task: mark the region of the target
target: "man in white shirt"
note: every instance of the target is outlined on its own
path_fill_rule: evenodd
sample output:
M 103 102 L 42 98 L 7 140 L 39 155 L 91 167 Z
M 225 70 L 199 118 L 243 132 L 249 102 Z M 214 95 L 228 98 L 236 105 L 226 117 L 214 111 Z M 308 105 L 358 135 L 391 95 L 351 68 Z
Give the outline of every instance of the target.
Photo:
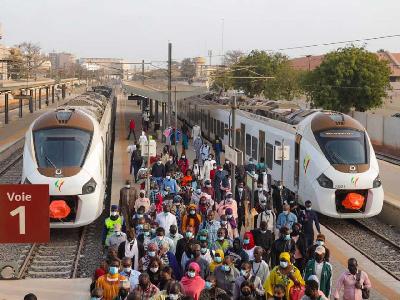
M 166 228 L 170 228 L 171 225 L 177 225 L 177 223 L 176 216 L 171 213 L 170 212 L 170 206 L 168 203 L 164 202 L 163 205 L 163 212 L 159 213 L 156 217 L 156 221 L 159 225 L 159 227 Z
M 168 232 L 167 237 L 171 239 L 173 242 L 173 247 L 170 247 L 170 250 L 168 250 L 174 254 L 176 253 L 176 246 L 178 241 L 183 238 L 183 234 L 182 236 L 178 231 L 177 225 L 171 225 L 169 229 L 169 234 Z
M 171 249 L 171 247 L 174 247 L 174 243 L 173 240 L 166 236 L 165 235 L 165 231 L 163 227 L 158 227 L 156 230 L 156 237 L 151 240 L 150 239 L 150 243 L 154 243 L 158 245 L 158 246 L 160 249 L 163 243 L 167 243 L 168 244 L 168 248 Z

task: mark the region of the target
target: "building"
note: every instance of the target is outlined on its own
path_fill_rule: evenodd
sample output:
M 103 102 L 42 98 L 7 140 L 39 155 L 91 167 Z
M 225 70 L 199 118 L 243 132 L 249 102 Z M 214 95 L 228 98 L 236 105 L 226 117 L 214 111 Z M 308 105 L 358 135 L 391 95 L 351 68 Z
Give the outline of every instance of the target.
M 8 48 L 2 45 L 1 42 L 3 35 L 3 33 L 1 23 L 0 24 L 0 81 L 9 79 L 8 78 L 7 71 L 7 64 L 9 56 L 9 52 Z
M 116 77 L 121 77 L 126 78 L 126 74 L 128 71 L 127 66 L 122 58 L 79 58 L 79 64 L 83 67 L 88 70 L 94 71 L 99 70 L 103 70 L 105 75 Z
M 53 52 L 49 54 L 49 58 L 51 65 L 52 69 L 63 69 L 71 67 L 72 65 L 76 63 L 76 58 L 73 54 L 64 52 L 59 53 Z

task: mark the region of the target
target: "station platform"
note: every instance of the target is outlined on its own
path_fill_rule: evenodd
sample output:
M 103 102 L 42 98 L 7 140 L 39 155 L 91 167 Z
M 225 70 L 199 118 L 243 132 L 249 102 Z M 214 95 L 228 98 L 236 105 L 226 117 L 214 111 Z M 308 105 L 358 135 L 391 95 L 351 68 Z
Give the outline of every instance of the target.
M 327 246 L 331 252 L 331 260 L 334 274 L 332 284 L 334 289 L 337 279 L 343 271 L 347 269 L 347 258 L 354 257 L 358 260 L 360 269 L 367 272 L 373 286 L 370 299 L 376 300 L 381 299 L 400 299 L 400 282 L 395 279 L 381 269 L 360 253 L 350 246 L 347 243 L 327 229 L 321 226 L 322 233 L 326 236 Z M 14 281 L 0 281 L 0 300 L 12 300 L 23 299 L 24 295 L 30 292 L 35 293 L 39 299 L 52 299 L 65 300 L 70 299 L 85 300 L 90 298 L 88 290 L 91 280 L 90 278 L 82 278 L 80 279 L 34 279 Z M 140 135 L 141 121 L 141 112 L 139 107 L 135 101 L 128 101 L 126 96 L 117 92 L 118 103 L 117 108 L 114 153 L 113 179 L 112 188 L 112 204 L 118 204 L 120 188 L 124 186 L 126 179 L 131 178 L 129 172 L 130 157 L 126 150 L 129 144 L 133 143 L 134 139 L 127 140 L 129 120 L 133 118 L 136 123 L 136 133 L 137 139 Z M 190 140 L 189 145 L 189 150 L 186 154 L 192 164 L 194 153 Z M 158 141 L 157 144 L 157 152 L 159 153 L 164 145 Z M 0 128 L 0 136 L 2 136 L 3 128 Z M 181 150 L 181 144 L 178 147 L 178 154 Z M 25 130 L 28 125 L 29 121 L 26 121 Z M 3 138 L 0 142 L 0 147 L 2 146 Z M 397 259 L 395 258 L 383 258 L 386 259 Z

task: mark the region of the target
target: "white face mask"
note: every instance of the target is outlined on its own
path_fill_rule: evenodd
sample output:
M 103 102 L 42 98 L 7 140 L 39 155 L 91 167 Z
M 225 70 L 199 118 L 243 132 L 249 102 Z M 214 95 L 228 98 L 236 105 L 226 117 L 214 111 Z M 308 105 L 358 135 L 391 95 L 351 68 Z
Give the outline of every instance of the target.
M 128 189 L 130 189 L 130 185 L 128 185 L 124 186 Z
M 124 268 L 124 272 L 129 273 L 133 270 L 132 269 L 131 267 L 126 267 L 128 268 Z
M 284 261 L 280 261 L 280 265 L 282 268 L 286 268 L 288 266 L 288 262 Z
M 118 212 L 114 211 L 113 212 L 112 211 L 110 215 L 113 216 L 117 216 L 118 214 Z
M 159 268 L 157 267 L 153 267 L 155 268 L 150 268 L 150 271 L 154 273 L 156 273 L 157 272 Z
M 172 176 L 166 176 L 166 178 L 168 181 L 171 177 Z
M 241 192 L 243 191 L 243 188 L 238 188 L 238 191 Z

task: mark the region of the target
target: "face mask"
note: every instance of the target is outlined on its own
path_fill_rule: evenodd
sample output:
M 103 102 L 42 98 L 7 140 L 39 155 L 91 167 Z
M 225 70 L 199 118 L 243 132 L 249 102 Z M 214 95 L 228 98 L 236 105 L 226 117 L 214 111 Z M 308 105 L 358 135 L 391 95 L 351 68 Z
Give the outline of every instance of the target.
M 208 281 L 206 281 L 205 284 L 205 288 L 208 290 L 212 289 L 212 283 Z
M 209 188 L 211 187 L 211 184 L 207 184 L 206 187 Z
M 248 276 L 248 272 L 245 270 L 241 270 L 240 272 L 242 276 L 247 277 Z
M 214 166 L 213 169 L 216 170 L 217 168 L 218 167 Z
M 223 225 L 226 225 L 227 223 L 227 221 L 221 221 L 222 226 Z
M 266 214 L 269 215 L 271 214 L 272 210 L 266 210 Z
M 120 231 L 115 231 L 115 233 L 117 236 L 121 236 L 122 234 L 122 232 Z
M 156 230 L 155 228 L 151 228 L 150 230 L 151 234 L 153 234 L 157 231 Z
M 154 251 L 150 251 L 149 253 L 148 251 L 148 256 L 153 257 L 157 256 L 156 255 L 156 252 Z
M 217 263 L 221 263 L 222 262 L 222 258 L 218 256 L 217 255 L 214 259 L 215 262 Z
M 289 214 L 289 211 L 283 211 L 284 214 L 287 215 Z
M 201 236 L 199 237 L 200 241 L 206 241 L 207 239 L 207 237 L 205 236 Z
M 210 157 L 208 159 L 210 162 L 212 158 Z
M 118 214 L 118 212 L 114 211 L 110 213 L 110 216 L 117 216 Z
M 150 271 L 154 273 L 156 273 L 157 272 L 159 268 L 157 267 L 153 267 L 155 268 L 150 268 Z
M 146 231 L 142 233 L 144 234 L 144 236 L 148 237 L 150 234 L 150 232 Z
M 230 219 L 234 216 L 232 215 L 227 215 L 227 218 Z
M 287 241 L 291 239 L 291 237 L 289 233 L 287 236 L 286 234 L 284 239 Z
M 170 176 L 166 176 L 166 178 L 168 181 L 171 177 Z
M 185 233 L 185 236 L 190 239 L 191 237 L 192 239 L 192 232 L 189 231 Z
M 169 300 L 178 300 L 179 299 L 179 295 L 177 294 L 169 294 L 168 297 Z
M 157 236 L 157 239 L 161 241 L 164 239 L 164 236 Z
M 317 239 L 316 244 L 319 246 L 323 246 L 324 245 L 324 241 L 318 240 Z
M 262 187 L 258 187 L 258 191 L 262 191 Z
M 280 265 L 283 269 L 284 268 L 288 267 L 288 262 L 284 261 L 280 261 Z
M 137 217 L 138 219 L 143 217 L 143 214 L 137 214 Z
M 310 211 L 312 207 L 310 206 L 311 207 L 306 207 L 306 210 L 309 211 Z
M 196 273 L 192 271 L 188 271 L 187 273 L 188 277 L 193 278 L 195 277 Z
M 196 211 L 194 210 L 190 210 L 190 215 L 195 215 Z
M 245 239 L 244 238 L 243 243 L 247 245 L 248 243 L 249 245 L 250 241 L 249 239 Z
M 180 157 L 183 159 L 185 159 L 185 156 Z
M 230 270 L 230 266 L 226 265 L 222 265 L 222 270 L 226 272 L 229 272 Z
M 202 255 L 206 254 L 208 249 L 206 248 L 201 248 L 201 251 L 200 249 L 201 254 L 204 254 Z
M 241 192 L 243 191 L 243 188 L 238 188 L 238 191 Z
M 126 185 L 124 186 L 128 189 L 130 189 L 130 185 Z
M 220 236 L 222 237 L 218 236 L 218 240 L 221 241 L 225 240 L 224 239 L 224 236 Z
M 97 297 L 91 297 L 90 300 L 101 300 L 101 298 Z
M 265 234 L 267 231 L 265 230 L 261 230 L 260 229 L 261 233 Z
M 128 267 L 123 269 L 125 271 L 123 272 L 129 273 L 133 270 L 132 269 L 131 267 Z
M 114 275 L 118 273 L 118 267 L 109 267 L 109 274 Z

